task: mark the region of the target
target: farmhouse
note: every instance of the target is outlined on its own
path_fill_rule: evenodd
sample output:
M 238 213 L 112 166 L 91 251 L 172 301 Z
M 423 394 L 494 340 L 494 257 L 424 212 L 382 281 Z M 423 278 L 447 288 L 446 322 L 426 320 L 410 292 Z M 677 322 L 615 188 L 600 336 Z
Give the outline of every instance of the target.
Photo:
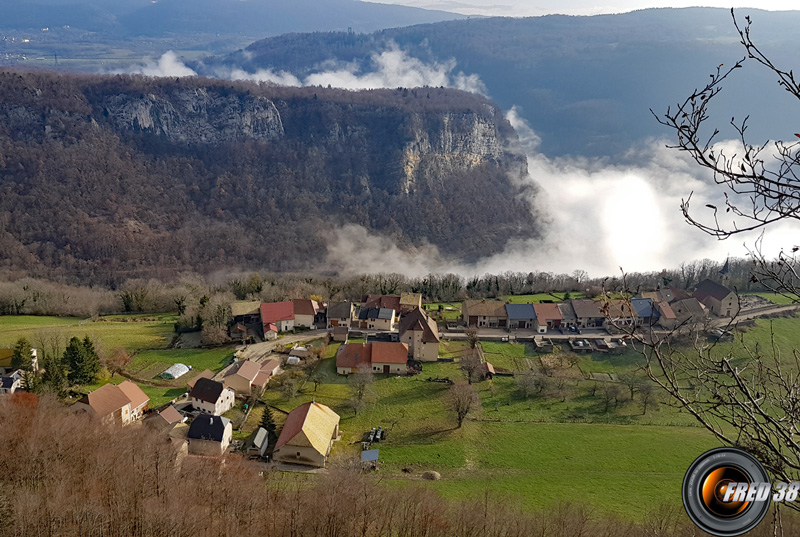
M 546 333 L 548 329 L 560 328 L 562 321 L 562 316 L 557 304 L 553 303 L 538 303 L 532 305 L 536 314 L 537 324 L 536 322 L 538 333 Z
M 317 467 L 325 467 L 333 442 L 339 437 L 339 425 L 340 417 L 327 406 L 313 402 L 309 402 L 298 407 L 289 413 L 273 452 L 273 461 Z
M 225 387 L 222 383 L 206 378 L 199 378 L 189 394 L 189 401 L 192 407 L 199 411 L 216 415 L 220 415 L 233 407 L 235 402 L 234 392 L 231 388 Z
M 686 298 L 688 299 L 679 300 L 671 304 L 670 305 L 676 317 L 677 323 L 692 322 L 702 322 L 708 318 L 708 313 L 706 307 L 699 302 L 696 298 Z
M 224 454 L 230 444 L 232 437 L 232 424 L 228 418 L 215 415 L 199 415 L 191 424 L 188 431 L 189 453 L 197 455 L 216 456 Z
M 628 300 L 621 299 L 603 301 L 602 307 L 608 321 L 608 326 L 619 327 L 636 326 L 637 322 L 637 316 L 636 312 Z
M 275 359 L 270 359 L 262 364 L 258 373 L 252 383 L 253 386 L 260 390 L 266 387 L 271 378 L 281 373 L 282 371 L 281 362 Z
M 274 324 L 277 328 L 279 332 L 283 332 L 293 330 L 294 326 L 294 309 L 293 302 L 288 302 L 266 303 L 261 303 L 261 320 L 266 338 L 266 334 L 270 324 Z
M 239 323 L 245 325 L 256 323 L 261 321 L 260 307 L 261 303 L 260 301 L 236 301 L 231 303 L 231 313 L 234 323 Z
M 71 407 L 73 411 L 83 411 L 95 416 L 105 424 L 112 424 L 127 425 L 140 418 L 146 409 L 150 398 L 135 384 L 126 380 L 119 385 L 107 384 L 83 397 Z
M 355 313 L 355 305 L 351 302 L 334 302 L 329 305 L 327 309 L 327 328 L 342 327 L 350 327 L 356 318 Z
M 320 309 L 319 305 L 315 300 L 309 299 L 292 299 L 294 314 L 294 325 L 297 327 L 311 328 L 315 326 L 317 316 Z
M 407 344 L 396 342 L 382 342 L 377 341 L 370 343 L 351 343 L 341 346 L 337 354 L 336 361 L 337 373 L 347 375 L 362 370 L 378 373 L 393 374 L 402 374 L 406 372 L 409 351 Z
M 532 304 L 506 304 L 505 307 L 508 320 L 508 327 L 511 329 L 534 329 L 536 326 L 536 313 Z
M 364 309 L 363 307 L 359 314 L 359 327 L 363 329 L 373 329 L 391 331 L 394 327 L 396 320 L 396 310 L 389 308 L 374 308 Z
M 260 367 L 258 363 L 247 360 L 241 362 L 234 372 L 228 374 L 224 379 L 225 386 L 232 388 L 236 393 L 244 395 L 250 395 L 251 391 L 252 385 L 260 371 Z
M 600 302 L 587 299 L 573 299 L 571 304 L 575 313 L 577 325 L 581 328 L 601 328 L 605 326 L 606 318 L 602 310 Z
M 692 296 L 708 308 L 714 314 L 721 317 L 733 317 L 738 314 L 739 308 L 738 297 L 733 291 L 722 285 L 709 279 L 705 279 L 697 285 Z
M 399 325 L 399 337 L 400 341 L 406 344 L 411 357 L 415 360 L 422 361 L 436 361 L 438 357 L 439 344 L 440 340 L 439 336 L 438 325 L 425 311 L 420 308 L 416 308 L 404 316 Z
M 467 300 L 462 303 L 462 318 L 468 326 L 474 326 L 480 328 L 505 328 L 508 323 L 508 319 L 504 302 L 493 300 Z

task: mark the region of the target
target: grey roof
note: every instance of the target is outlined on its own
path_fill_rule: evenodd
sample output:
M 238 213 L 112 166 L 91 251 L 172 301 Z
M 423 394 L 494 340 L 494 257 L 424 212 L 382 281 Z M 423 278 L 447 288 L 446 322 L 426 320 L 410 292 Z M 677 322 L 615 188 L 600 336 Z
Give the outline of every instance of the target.
M 577 319 L 573 306 L 569 303 L 558 303 L 558 308 L 562 315 L 563 320 L 573 321 Z
M 359 320 L 374 319 L 378 319 L 389 320 L 393 317 L 394 310 L 387 308 L 372 308 L 368 309 L 362 309 L 359 315 Z
M 598 301 L 587 299 L 573 299 L 571 302 L 573 309 L 577 318 L 603 318 L 605 316 L 602 310 L 602 304 Z
M 349 318 L 351 314 L 352 308 L 352 302 L 336 302 L 329 305 L 327 309 L 327 318 L 331 319 L 332 318 L 336 319 L 341 318 Z
M 635 298 L 630 300 L 633 307 L 639 317 L 645 318 L 660 317 L 653 301 L 649 298 Z
M 715 298 L 716 300 L 721 301 L 733 292 L 726 287 L 709 279 L 705 279 L 697 285 L 693 294 L 693 297 L 701 301 L 703 301 L 709 297 Z
M 506 304 L 505 307 L 508 319 L 513 320 L 531 320 L 536 319 L 536 314 L 532 304 Z
M 223 384 L 219 382 L 206 378 L 199 378 L 190 392 L 189 396 L 209 403 L 216 404 L 224 388 Z
M 222 442 L 226 427 L 231 421 L 227 418 L 213 415 L 202 414 L 195 419 L 190 426 L 188 433 L 188 439 L 210 440 L 218 442 Z

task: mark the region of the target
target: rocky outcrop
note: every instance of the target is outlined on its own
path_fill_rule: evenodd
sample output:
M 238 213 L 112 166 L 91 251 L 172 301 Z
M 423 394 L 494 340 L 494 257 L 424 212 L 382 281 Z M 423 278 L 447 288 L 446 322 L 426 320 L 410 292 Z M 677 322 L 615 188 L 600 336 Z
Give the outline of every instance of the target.
M 172 142 L 214 144 L 230 142 L 240 139 L 271 140 L 283 136 L 284 131 L 280 115 L 272 101 L 264 97 L 256 97 L 245 94 L 224 94 L 217 90 L 200 87 L 178 89 L 165 96 L 152 94 L 140 95 L 119 94 L 104 98 L 101 104 L 104 115 L 120 130 L 154 134 L 165 137 Z

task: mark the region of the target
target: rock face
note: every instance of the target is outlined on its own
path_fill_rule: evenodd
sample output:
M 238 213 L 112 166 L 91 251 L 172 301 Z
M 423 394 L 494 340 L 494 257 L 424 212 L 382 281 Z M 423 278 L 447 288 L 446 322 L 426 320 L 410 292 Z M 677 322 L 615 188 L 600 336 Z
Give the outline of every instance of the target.
M 343 245 L 339 230 L 360 226 L 365 233 L 403 248 L 435 247 L 445 257 L 467 262 L 502 250 L 507 240 L 534 237 L 539 233 L 526 199 L 532 192 L 516 179 L 525 172 L 525 159 L 507 149 L 517 136 L 498 108 L 481 96 L 440 88 L 356 91 L 280 87 L 199 79 L 158 79 L 138 77 L 66 76 L 0 71 L 0 254 L 0 268 L 67 270 L 78 279 L 111 278 L 119 271 L 127 275 L 152 274 L 159 269 L 211 271 L 230 268 L 281 270 L 331 269 L 323 263 L 330 252 Z
M 240 139 L 269 140 L 281 137 L 284 133 L 280 115 L 272 102 L 268 98 L 236 95 L 223 95 L 205 88 L 185 88 L 173 92 L 168 96 L 157 96 L 153 94 L 135 96 L 123 94 L 110 96 L 102 101 L 104 115 L 121 130 L 165 136 L 170 142 L 216 144 L 230 142 Z

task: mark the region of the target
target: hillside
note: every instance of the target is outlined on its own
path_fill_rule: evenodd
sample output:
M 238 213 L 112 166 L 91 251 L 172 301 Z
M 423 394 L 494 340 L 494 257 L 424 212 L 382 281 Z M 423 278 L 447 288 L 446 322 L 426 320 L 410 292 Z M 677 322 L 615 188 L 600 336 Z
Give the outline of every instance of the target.
M 208 272 L 219 269 L 246 268 L 277 270 L 321 268 L 328 244 L 344 224 L 357 224 L 404 247 L 434 245 L 447 256 L 467 260 L 501 250 L 508 238 L 537 236 L 536 223 L 514 179 L 525 171 L 525 160 L 507 150 L 517 137 L 497 107 L 479 96 L 448 89 L 350 91 L 315 88 L 289 88 L 198 79 L 159 79 L 118 76 L 62 76 L 40 73 L 1 72 L 0 85 L 0 269 L 22 269 L 33 275 L 59 275 L 71 280 L 113 283 L 123 277 L 193 270 Z
M 336 66 L 356 73 L 375 70 L 374 54 L 396 46 L 414 58 L 431 63 L 455 60 L 454 72 L 479 75 L 492 99 L 505 109 L 515 106 L 542 139 L 541 151 L 549 155 L 618 156 L 644 139 L 666 135 L 650 114 L 650 108 L 661 113 L 706 80 L 719 64 L 731 64 L 745 56 L 727 9 L 691 8 L 685 9 L 651 9 L 616 15 L 472 19 L 389 29 L 362 35 L 339 32 L 284 35 L 262 40 L 223 58 L 210 58 L 192 65 L 204 73 L 215 73 L 222 67 L 237 67 L 253 73 L 260 69 L 285 70 L 301 78 Z M 751 115 L 749 133 L 757 139 L 796 131 L 782 107 L 792 102 L 776 85 L 770 72 L 748 64 L 728 82 L 715 110 L 723 117 Z M 752 16 L 754 38 L 763 51 L 787 70 L 793 66 L 795 55 L 794 30 L 800 22 L 800 12 L 770 12 L 740 8 L 738 17 Z

